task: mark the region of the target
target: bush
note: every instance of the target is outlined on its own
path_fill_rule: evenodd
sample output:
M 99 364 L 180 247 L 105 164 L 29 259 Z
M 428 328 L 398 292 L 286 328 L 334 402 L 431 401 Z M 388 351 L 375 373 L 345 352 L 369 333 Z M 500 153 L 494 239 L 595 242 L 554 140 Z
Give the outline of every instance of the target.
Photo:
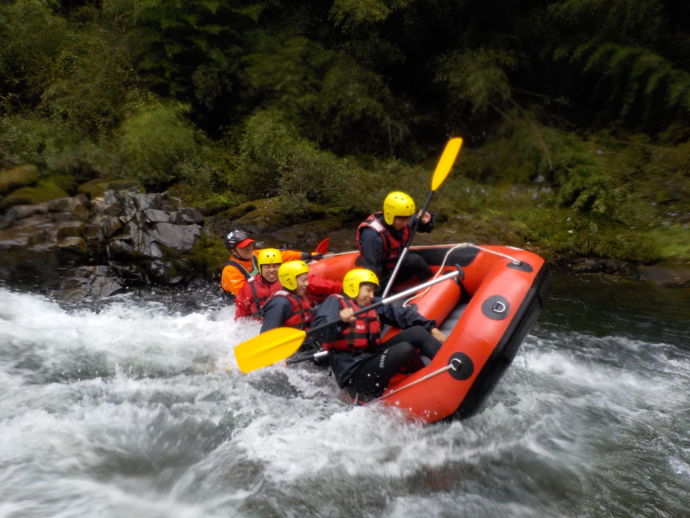
M 198 173 L 193 167 L 194 160 L 197 159 L 198 147 L 195 128 L 184 116 L 187 110 L 186 106 L 180 103 L 164 103 L 156 100 L 146 103 L 140 103 L 135 107 L 132 115 L 126 118 L 120 129 L 119 150 L 123 163 L 123 174 L 138 179 L 147 187 L 154 189 L 163 189 L 174 181 L 182 177 L 195 178 Z

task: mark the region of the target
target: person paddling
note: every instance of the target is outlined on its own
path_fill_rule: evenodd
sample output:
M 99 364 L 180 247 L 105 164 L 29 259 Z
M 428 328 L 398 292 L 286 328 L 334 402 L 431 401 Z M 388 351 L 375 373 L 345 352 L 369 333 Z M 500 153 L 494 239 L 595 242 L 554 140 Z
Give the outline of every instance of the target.
M 384 305 L 355 316 L 356 311 L 372 304 L 379 284 L 378 276 L 371 270 L 358 268 L 348 271 L 343 280 L 343 294 L 329 296 L 319 307 L 311 324 L 314 329 L 322 325 L 340 319 L 338 323 L 315 332 L 314 336 L 329 353 L 330 364 L 339 386 L 347 390 L 352 397 L 365 401 L 381 395 L 394 375 L 399 372 L 413 372 L 423 367 L 420 354 L 433 359 L 447 337 L 438 329 L 436 322 L 425 317 L 411 307 Z M 385 342 L 381 341 L 381 322 L 400 328 L 401 332 Z
M 383 203 L 383 211 L 372 214 L 358 226 L 356 233 L 356 240 L 363 262 L 363 267 L 373 271 L 381 281 L 380 291 L 383 291 L 387 284 L 403 249 L 411 239 L 411 230 L 416 218 L 420 218 L 417 224 L 417 231 L 422 232 L 430 232 L 434 226 L 434 214 L 425 211 L 421 216 L 415 213 L 415 202 L 406 192 L 394 191 L 387 195 Z M 432 277 L 432 272 L 429 266 L 422 256 L 414 252 L 410 252 L 405 255 L 395 282 L 401 283 L 415 276 L 422 282 Z

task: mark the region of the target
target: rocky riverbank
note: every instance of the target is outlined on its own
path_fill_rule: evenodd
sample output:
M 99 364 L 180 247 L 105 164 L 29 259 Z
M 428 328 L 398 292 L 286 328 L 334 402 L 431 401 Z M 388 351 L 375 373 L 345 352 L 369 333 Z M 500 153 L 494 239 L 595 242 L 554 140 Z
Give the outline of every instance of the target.
M 324 237 L 331 237 L 331 251 L 351 250 L 356 222 L 330 217 L 295 225 L 284 222 L 274 205 L 274 200 L 263 200 L 244 204 L 219 214 L 205 217 L 195 209 L 182 206 L 182 202 L 166 193 L 142 193 L 134 186 L 124 184 L 108 189 L 97 195 L 64 196 L 37 203 L 25 203 L 32 198 L 17 198 L 16 191 L 3 199 L 4 207 L 0 213 L 0 279 L 9 285 L 51 291 L 62 299 L 77 300 L 87 297 L 106 297 L 141 286 L 185 286 L 196 280 L 214 281 L 227 257 L 221 238 L 234 226 L 240 225 L 252 231 L 258 240 L 272 246 L 309 250 Z M 593 258 L 569 258 L 555 262 L 555 268 L 582 273 L 608 273 L 673 286 L 690 286 L 690 269 L 689 265 L 644 266 L 609 259 Z M 450 220 L 442 223 L 442 230 L 431 235 L 419 235 L 415 242 L 419 244 L 435 242 L 509 242 L 507 236 L 489 235 L 464 222 Z M 511 242 L 521 247 L 525 243 Z
M 41 203 L 14 205 L 5 211 L 0 222 L 0 278 L 13 285 L 41 285 L 58 290 L 63 298 L 76 299 L 88 296 L 107 296 L 122 292 L 133 286 L 149 284 L 178 285 L 190 281 L 194 276 L 191 261 L 188 255 L 201 235 L 204 217 L 194 209 L 181 207 L 178 200 L 172 199 L 165 193 L 142 194 L 133 189 L 120 191 L 108 190 L 101 196 L 90 199 L 85 195 L 60 198 Z

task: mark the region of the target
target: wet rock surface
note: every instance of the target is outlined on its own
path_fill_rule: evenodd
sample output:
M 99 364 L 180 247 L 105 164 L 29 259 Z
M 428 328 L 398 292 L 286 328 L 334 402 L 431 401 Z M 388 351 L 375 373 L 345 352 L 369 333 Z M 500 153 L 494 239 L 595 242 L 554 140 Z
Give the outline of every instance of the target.
M 165 193 L 142 194 L 134 190 L 117 191 L 109 190 L 102 196 L 91 200 L 85 195 L 56 199 L 43 203 L 11 206 L 0 218 L 0 279 L 14 285 L 35 285 L 39 283 L 58 290 L 64 298 L 75 299 L 89 296 L 100 297 L 115 294 L 132 286 L 148 284 L 176 285 L 190 280 L 196 274 L 187 255 L 202 232 L 203 216 L 193 209 L 181 207 L 179 200 L 170 197 Z

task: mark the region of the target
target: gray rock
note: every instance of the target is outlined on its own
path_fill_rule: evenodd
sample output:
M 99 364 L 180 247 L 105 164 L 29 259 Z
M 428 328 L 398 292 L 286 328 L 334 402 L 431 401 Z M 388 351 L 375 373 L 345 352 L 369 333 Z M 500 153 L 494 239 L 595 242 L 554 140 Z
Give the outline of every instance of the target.
M 113 271 L 110 267 L 103 265 L 96 266 L 82 266 L 70 269 L 61 284 L 58 295 L 61 299 L 72 301 L 77 301 L 88 297 L 99 298 L 111 296 L 125 291 L 125 285 L 118 277 L 117 273 Z
M 178 211 L 173 213 L 171 216 L 171 222 L 175 224 L 185 225 L 186 224 L 199 224 L 203 223 L 204 219 L 203 215 L 196 210 L 191 208 L 183 208 Z
M 147 209 L 143 211 L 145 217 L 147 221 L 152 223 L 169 222 L 171 219 L 171 215 L 162 210 L 156 209 Z
M 179 200 L 170 198 L 166 192 L 145 194 L 130 190 L 120 191 L 107 190 L 102 197 L 90 201 L 83 195 L 53 200 L 44 204 L 16 206 L 6 211 L 3 228 L 0 232 L 0 252 L 3 258 L 0 276 L 11 281 L 18 270 L 31 272 L 28 278 L 37 278 L 46 271 L 53 271 L 53 278 L 66 268 L 94 268 L 93 263 L 107 267 L 107 274 L 100 270 L 83 270 L 80 277 L 71 274 L 72 285 L 64 287 L 72 293 L 95 293 L 106 294 L 119 289 L 112 279 L 124 279 L 119 285 L 147 283 L 151 281 L 166 284 L 177 284 L 195 275 L 194 266 L 186 256 L 201 234 L 203 216 L 193 209 L 181 208 Z
M 39 203 L 41 204 L 21 205 L 16 205 L 11 207 L 5 214 L 3 219 L 6 226 L 15 221 L 26 218 L 35 214 L 44 214 L 48 212 L 48 203 Z
M 158 223 L 153 229 L 146 231 L 146 236 L 148 240 L 156 242 L 168 248 L 184 251 L 190 250 L 201 233 L 201 228 L 197 225 L 177 225 L 169 223 Z

